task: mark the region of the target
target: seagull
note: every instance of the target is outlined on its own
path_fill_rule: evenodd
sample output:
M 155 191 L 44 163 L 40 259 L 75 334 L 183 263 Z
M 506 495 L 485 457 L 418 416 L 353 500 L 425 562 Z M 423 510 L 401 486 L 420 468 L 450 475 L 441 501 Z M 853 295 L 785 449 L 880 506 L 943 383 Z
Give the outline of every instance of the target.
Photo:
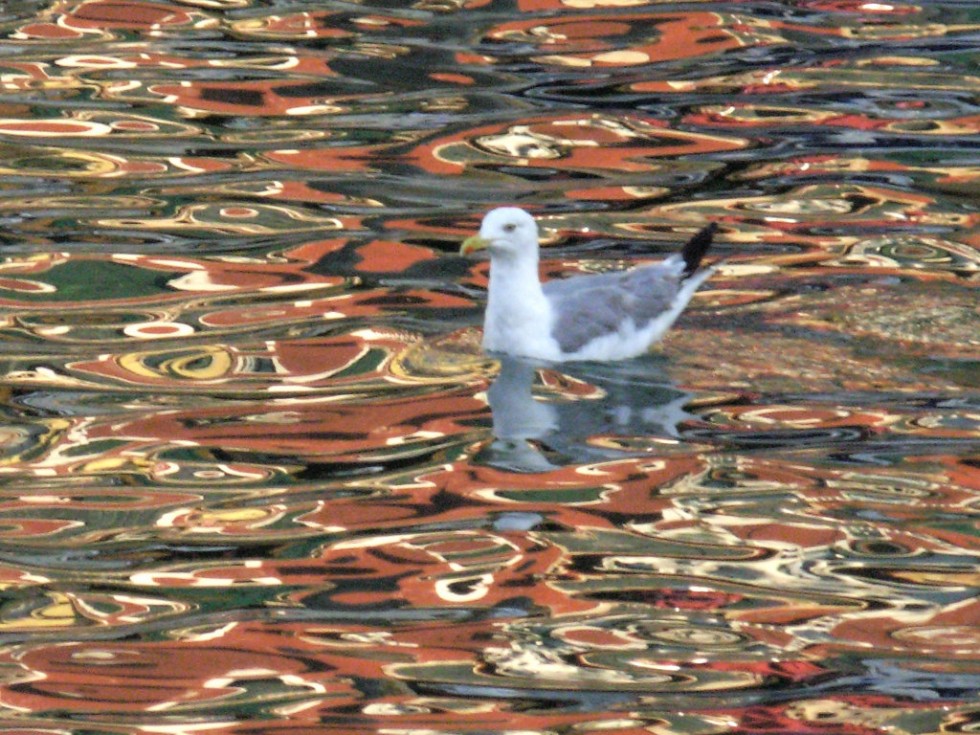
M 594 361 L 625 360 L 644 353 L 667 332 L 701 284 L 715 272 L 715 267 L 699 268 L 702 259 L 710 245 L 717 226 L 713 222 L 698 232 L 680 251 L 661 262 L 624 271 L 592 275 L 583 275 L 541 283 L 538 275 L 539 237 L 537 224 L 530 214 L 517 207 L 500 207 L 486 213 L 477 235 L 465 239 L 459 251 L 463 256 L 485 248 L 490 254 L 490 274 L 482 345 L 484 350 L 553 362 L 589 360 Z

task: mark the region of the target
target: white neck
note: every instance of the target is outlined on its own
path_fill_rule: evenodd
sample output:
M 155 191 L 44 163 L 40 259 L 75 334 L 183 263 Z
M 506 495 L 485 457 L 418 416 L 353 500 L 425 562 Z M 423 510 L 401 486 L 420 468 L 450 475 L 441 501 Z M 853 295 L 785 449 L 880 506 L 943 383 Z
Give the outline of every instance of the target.
M 491 264 L 483 343 L 484 349 L 547 359 L 554 359 L 557 355 L 542 354 L 542 345 L 551 344 L 550 335 L 552 316 L 551 307 L 544 294 L 539 279 L 537 258 L 525 253 L 520 255 L 502 254 L 493 257 Z

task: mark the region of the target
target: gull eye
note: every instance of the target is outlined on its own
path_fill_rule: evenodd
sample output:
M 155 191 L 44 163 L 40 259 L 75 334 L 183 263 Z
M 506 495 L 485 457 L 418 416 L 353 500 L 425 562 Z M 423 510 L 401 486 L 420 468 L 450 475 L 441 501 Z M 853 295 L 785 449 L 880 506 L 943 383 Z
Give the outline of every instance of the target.
M 513 223 L 508 223 L 503 226 L 504 231 L 509 233 L 513 232 L 517 229 L 517 225 Z

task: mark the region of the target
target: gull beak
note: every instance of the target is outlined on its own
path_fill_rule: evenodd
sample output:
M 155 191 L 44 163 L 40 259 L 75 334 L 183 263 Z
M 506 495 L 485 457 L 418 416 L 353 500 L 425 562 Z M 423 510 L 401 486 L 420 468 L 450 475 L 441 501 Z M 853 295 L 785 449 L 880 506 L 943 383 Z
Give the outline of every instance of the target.
M 477 235 L 468 238 L 461 244 L 460 251 L 460 255 L 467 255 L 475 251 L 488 248 L 490 244 L 487 240 Z

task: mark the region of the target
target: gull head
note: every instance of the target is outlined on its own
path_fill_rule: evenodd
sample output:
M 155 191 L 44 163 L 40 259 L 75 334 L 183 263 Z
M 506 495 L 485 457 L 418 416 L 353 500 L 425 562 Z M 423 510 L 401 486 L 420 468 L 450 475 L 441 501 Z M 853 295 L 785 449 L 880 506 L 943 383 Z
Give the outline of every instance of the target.
M 538 229 L 534 218 L 524 210 L 514 207 L 501 207 L 488 212 L 482 222 L 478 235 L 465 239 L 459 251 L 464 255 L 480 249 L 487 249 L 491 256 L 518 257 L 533 257 L 536 261 L 538 246 Z

